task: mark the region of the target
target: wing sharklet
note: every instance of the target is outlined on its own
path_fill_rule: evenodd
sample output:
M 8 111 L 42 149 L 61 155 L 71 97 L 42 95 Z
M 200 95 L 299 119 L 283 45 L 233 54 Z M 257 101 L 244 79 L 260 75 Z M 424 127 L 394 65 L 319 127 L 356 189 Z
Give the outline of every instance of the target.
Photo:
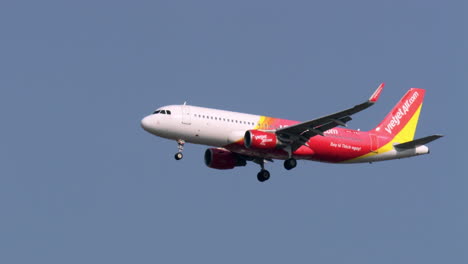
M 381 83 L 379 86 L 372 95 L 369 99 L 369 102 L 373 103 L 377 102 L 382 91 L 385 85 L 385 83 Z

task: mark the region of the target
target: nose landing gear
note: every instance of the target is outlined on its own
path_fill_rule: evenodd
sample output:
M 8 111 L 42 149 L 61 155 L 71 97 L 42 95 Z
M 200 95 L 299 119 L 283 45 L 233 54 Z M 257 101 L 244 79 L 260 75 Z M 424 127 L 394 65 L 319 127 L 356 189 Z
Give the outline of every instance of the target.
M 174 156 L 176 160 L 180 160 L 184 157 L 183 156 L 182 152 L 184 147 L 185 141 L 181 139 L 179 139 L 177 140 L 178 148 L 178 152 L 174 155 L 176 156 Z
M 176 160 L 181 160 L 183 158 L 183 154 L 179 152 L 177 153 L 176 153 L 174 157 L 175 157 Z

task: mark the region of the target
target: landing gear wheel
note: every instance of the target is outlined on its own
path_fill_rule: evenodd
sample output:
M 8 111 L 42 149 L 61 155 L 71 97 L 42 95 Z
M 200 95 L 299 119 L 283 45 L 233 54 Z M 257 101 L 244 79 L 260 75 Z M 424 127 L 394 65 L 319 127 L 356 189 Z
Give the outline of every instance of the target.
M 285 160 L 284 163 L 284 168 L 288 170 L 290 170 L 296 167 L 297 166 L 297 162 L 296 159 L 292 158 Z
M 270 178 L 270 174 L 269 171 L 262 169 L 257 175 L 257 177 L 258 181 L 263 182 L 269 179 Z
M 183 156 L 182 152 L 184 147 L 185 141 L 181 139 L 179 139 L 176 141 L 178 145 L 178 152 L 174 155 L 176 156 L 174 156 L 176 160 L 180 160 L 184 157 Z
M 174 157 L 175 157 L 176 160 L 181 160 L 183 158 L 183 154 L 181 152 L 177 152 L 179 153 L 176 153 Z

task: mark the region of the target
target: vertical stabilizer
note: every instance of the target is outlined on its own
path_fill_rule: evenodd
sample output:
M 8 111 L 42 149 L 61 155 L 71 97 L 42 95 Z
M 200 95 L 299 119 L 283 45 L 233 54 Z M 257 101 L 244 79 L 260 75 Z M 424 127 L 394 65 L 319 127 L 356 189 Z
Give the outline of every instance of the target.
M 372 132 L 386 136 L 391 137 L 393 143 L 404 143 L 413 140 L 415 134 L 419 116 L 424 98 L 425 90 L 417 88 L 411 88 L 402 98 L 388 114 L 378 126 Z

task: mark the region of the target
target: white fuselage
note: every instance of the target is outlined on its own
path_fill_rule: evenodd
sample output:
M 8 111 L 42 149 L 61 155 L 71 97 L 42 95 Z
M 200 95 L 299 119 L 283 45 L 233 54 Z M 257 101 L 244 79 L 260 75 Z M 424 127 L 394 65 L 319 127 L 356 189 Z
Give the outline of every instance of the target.
M 260 116 L 235 112 L 206 108 L 186 105 L 169 105 L 159 109 L 169 110 L 172 114 L 164 114 L 152 115 L 145 117 L 142 121 L 142 125 L 144 129 L 153 134 L 161 137 L 175 140 L 183 138 L 186 142 L 206 145 L 220 147 L 233 143 L 243 138 L 245 131 L 254 128 L 259 120 Z

